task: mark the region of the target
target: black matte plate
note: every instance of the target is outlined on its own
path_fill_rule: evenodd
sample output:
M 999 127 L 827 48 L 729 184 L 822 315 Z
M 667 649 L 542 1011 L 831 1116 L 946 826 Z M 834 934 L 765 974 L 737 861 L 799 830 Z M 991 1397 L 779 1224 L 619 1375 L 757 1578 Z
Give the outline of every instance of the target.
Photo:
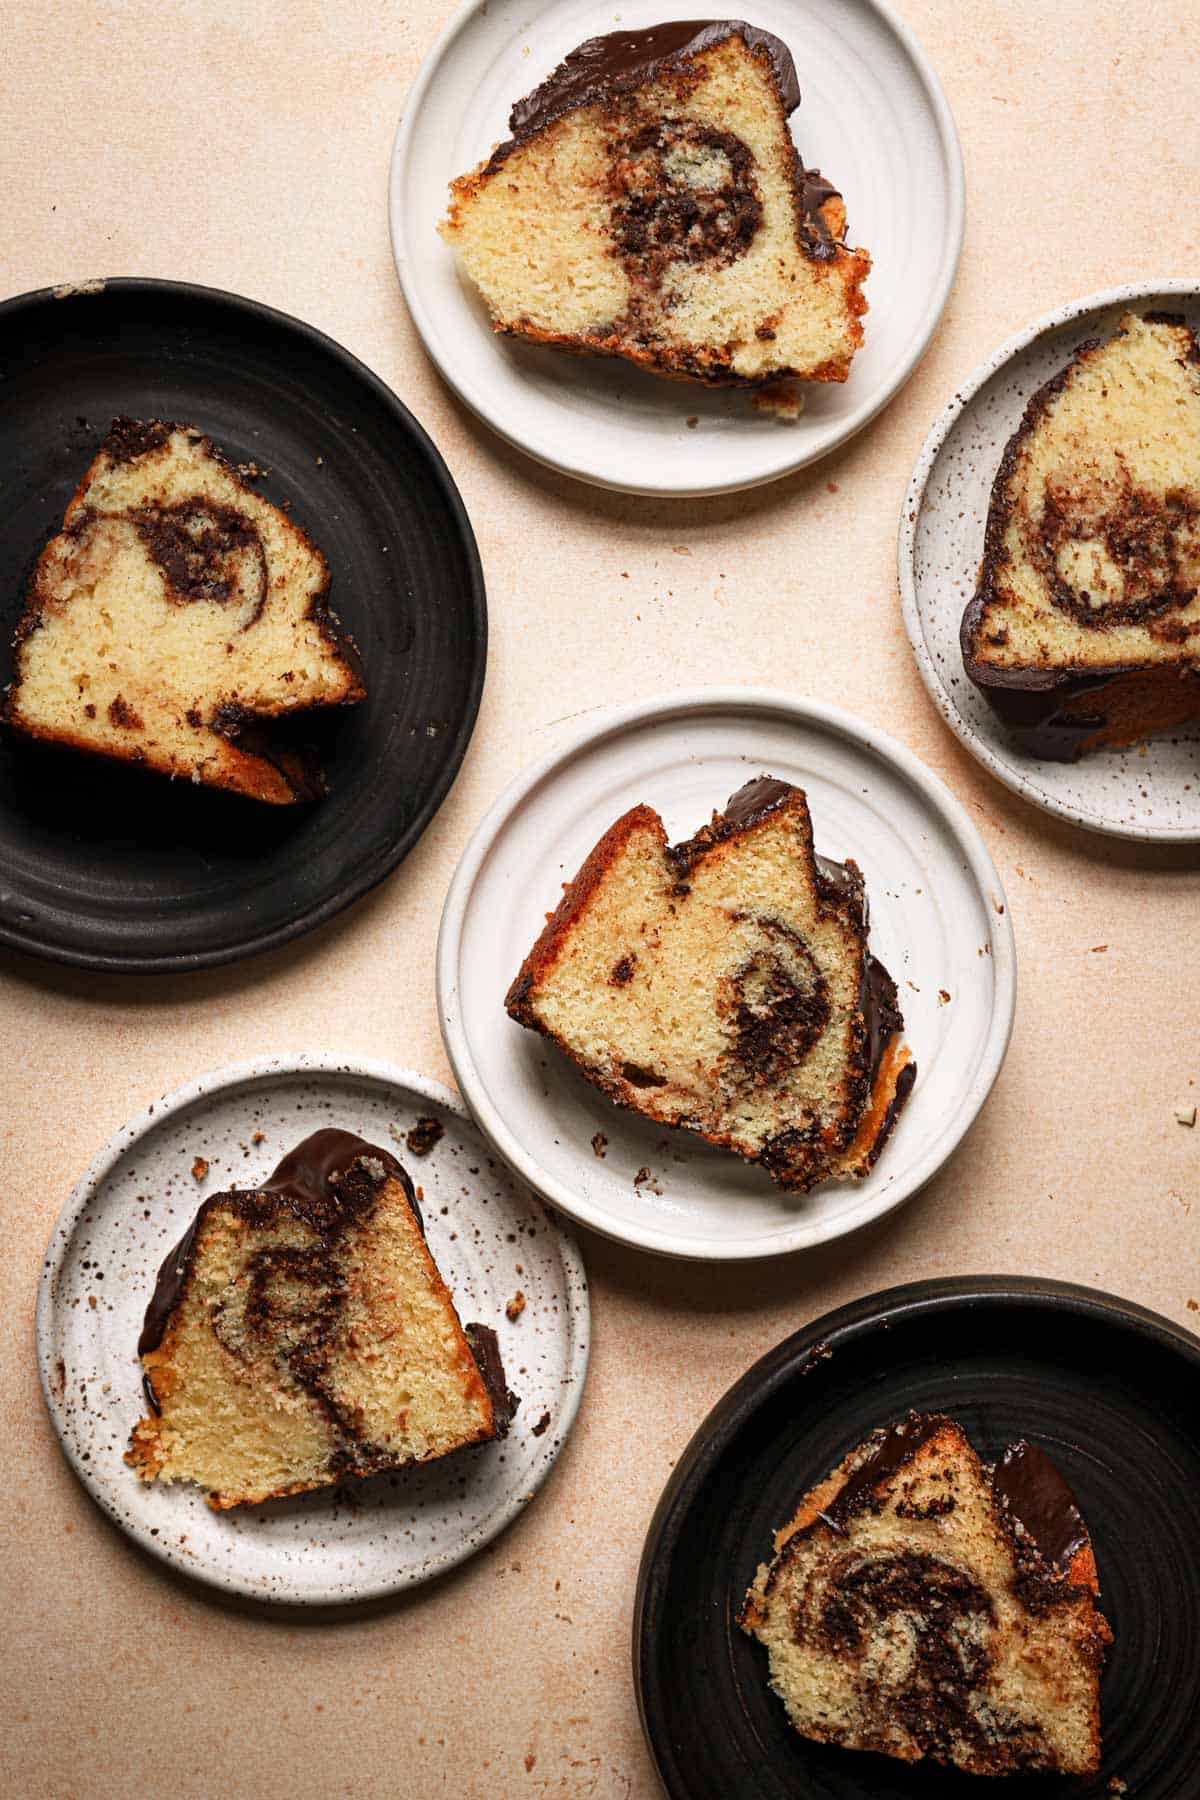
M 11 679 L 11 639 L 36 557 L 60 527 L 66 503 L 115 415 L 162 417 L 200 426 L 233 461 L 270 469 L 255 485 L 310 532 L 331 565 L 331 602 L 364 652 L 368 698 L 361 706 L 316 719 L 307 735 L 319 748 L 331 792 L 316 805 L 276 808 L 88 757 L 5 740 L 0 746 L 0 940 L 60 961 L 113 970 L 182 970 L 224 962 L 273 947 L 325 920 L 380 881 L 409 851 L 439 806 L 464 755 L 478 707 L 486 659 L 486 608 L 478 552 L 461 500 L 437 451 L 404 406 L 365 366 L 320 332 L 277 311 L 215 290 L 158 281 L 113 280 L 97 292 L 36 292 L 0 304 L 0 684 Z
M 1154 1313 L 1091 1290 L 1024 1277 L 922 1282 L 871 1296 L 814 1322 L 761 1360 L 721 1400 L 693 1438 L 662 1496 L 646 1539 L 635 1610 L 634 1665 L 644 1730 L 668 1794 L 675 1800 L 937 1800 L 993 1793 L 991 1783 L 953 1771 L 818 1745 L 797 1736 L 767 1684 L 767 1653 L 736 1626 L 736 1615 L 759 1562 L 770 1558 L 772 1533 L 790 1518 L 804 1493 L 875 1427 L 915 1409 L 953 1415 L 987 1457 L 1024 1435 L 1046 1447 L 1075 1490 L 1092 1534 L 1101 1585 L 1101 1608 L 1115 1631 L 1101 1685 L 1104 1768 L 1096 1778 L 1028 1777 L 997 1783 L 994 1791 L 1108 1800 L 1114 1776 L 1139 1800 L 1196 1800 L 1200 1777 L 1200 1341 Z

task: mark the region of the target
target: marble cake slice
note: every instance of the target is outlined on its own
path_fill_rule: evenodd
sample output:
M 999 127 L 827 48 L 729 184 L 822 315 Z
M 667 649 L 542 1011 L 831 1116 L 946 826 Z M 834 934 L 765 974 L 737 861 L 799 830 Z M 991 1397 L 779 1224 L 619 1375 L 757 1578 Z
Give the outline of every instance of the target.
M 926 1758 L 976 1774 L 1031 1772 L 1094 1773 L 1100 1764 L 1099 1676 L 1111 1631 L 1097 1608 L 1098 1580 L 1089 1533 L 1068 1485 L 1042 1450 L 1026 1441 L 1010 1446 L 993 1468 L 982 1463 L 958 1425 L 944 1416 L 914 1414 L 876 1432 L 802 1500 L 794 1517 L 776 1536 L 774 1558 L 759 1568 L 740 1617 L 743 1628 L 767 1648 L 771 1684 L 798 1733 L 822 1742 L 915 1762 Z
M 992 490 L 979 583 L 962 621 L 961 642 L 966 672 L 992 704 L 1019 746 L 1031 754 L 1061 761 L 1200 719 L 1200 351 L 1182 318 L 1129 313 L 1111 338 L 1084 345 L 1061 372 L 1034 394 L 1005 452 Z
M 426 1243 L 411 1181 L 392 1154 L 343 1131 L 326 1128 L 303 1141 L 258 1188 L 217 1193 L 204 1201 L 189 1232 L 162 1265 L 138 1346 L 150 1410 L 134 1429 L 128 1460 L 142 1480 L 196 1483 L 216 1510 L 270 1499 L 432 1459 L 505 1434 L 515 1401 L 507 1391 L 494 1332 L 482 1325 L 463 1326 Z
M 323 790 L 318 768 L 271 729 L 272 721 L 363 699 L 360 658 L 328 607 L 329 571 L 320 550 L 286 514 L 253 490 L 208 439 L 191 425 L 118 419 L 72 497 L 60 532 L 41 553 L 15 637 L 14 676 L 2 711 L 12 729 L 28 737 L 106 756 L 278 805 L 317 797 Z
M 511 1018 L 551 1039 L 607 1097 L 666 1125 L 681 1127 L 766 1168 L 781 1187 L 804 1190 L 833 1175 L 862 1175 L 875 1160 L 915 1079 L 893 981 L 868 949 L 867 899 L 859 870 L 814 855 L 808 807 L 801 790 L 765 775 L 747 785 L 690 841 L 671 847 L 659 815 L 645 805 L 630 809 L 601 839 L 568 889 L 510 987 L 506 1002 Z
M 441 228 L 489 308 L 495 329 L 569 351 L 622 357 L 660 375 L 714 384 L 757 384 L 789 376 L 844 382 L 861 339 L 869 255 L 846 247 L 842 196 L 818 172 L 803 169 L 787 123 L 800 98 L 792 55 L 777 37 L 737 20 L 664 24 L 587 40 L 511 112 L 511 136 L 484 163 L 452 184 L 448 217 Z

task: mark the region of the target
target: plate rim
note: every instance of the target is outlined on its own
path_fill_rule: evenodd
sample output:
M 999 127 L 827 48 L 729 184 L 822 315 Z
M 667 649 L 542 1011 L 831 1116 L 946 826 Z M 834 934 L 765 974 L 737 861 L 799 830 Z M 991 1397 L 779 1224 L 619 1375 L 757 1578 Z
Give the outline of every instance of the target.
M 535 448 L 507 428 L 502 409 L 489 404 L 485 393 L 458 371 L 449 352 L 441 354 L 429 310 L 423 305 L 416 276 L 417 259 L 410 258 L 401 189 L 416 124 L 443 59 L 479 15 L 479 0 L 459 0 L 458 7 L 425 53 L 402 107 L 393 142 L 388 178 L 388 220 L 393 260 L 409 315 L 426 355 L 457 398 L 498 437 L 542 466 L 604 490 L 665 499 L 693 499 L 746 491 L 784 478 L 834 452 L 860 432 L 894 400 L 923 359 L 942 319 L 959 266 L 965 233 L 966 182 L 964 160 L 952 108 L 932 61 L 912 27 L 884 0 L 854 0 L 878 19 L 903 49 L 919 81 L 935 130 L 947 181 L 946 227 L 937 274 L 907 354 L 875 397 L 868 396 L 843 423 L 809 451 L 788 453 L 785 438 L 771 467 L 750 476 L 691 483 L 633 483 L 599 474 L 586 466 L 586 457 L 556 456 Z
M 1190 297 L 1200 306 L 1200 279 L 1173 278 L 1116 285 L 1064 302 L 1008 336 L 959 383 L 930 426 L 905 489 L 897 535 L 897 570 L 905 629 L 922 681 L 940 717 L 974 758 L 1002 784 L 1034 806 L 1088 833 L 1130 841 L 1185 844 L 1200 843 L 1200 825 L 1176 827 L 1115 822 L 1062 802 L 1025 775 L 969 726 L 943 682 L 927 642 L 917 594 L 915 563 L 917 530 L 930 477 L 951 430 L 988 381 L 1038 338 L 1099 311 L 1157 296 Z
M 647 1695 L 653 1625 L 648 1614 L 664 1588 L 663 1556 L 671 1556 L 687 1511 L 731 1437 L 783 1385 L 801 1373 L 816 1347 L 853 1339 L 902 1314 L 910 1319 L 960 1308 L 969 1310 L 1016 1304 L 1032 1310 L 1047 1307 L 1115 1325 L 1185 1357 L 1200 1376 L 1200 1338 L 1158 1312 L 1108 1291 L 1050 1277 L 1015 1274 L 933 1277 L 895 1285 L 854 1299 L 811 1320 L 761 1356 L 720 1395 L 693 1432 L 662 1488 L 644 1538 L 635 1590 L 631 1635 L 632 1675 L 644 1741 L 664 1791 L 675 1800 L 700 1800 L 678 1777 L 666 1734 L 653 1729 L 650 1714 L 657 1709 L 655 1695 Z
M 917 1193 L 953 1153 L 985 1104 L 1005 1059 L 1015 1016 L 1017 970 L 1013 923 L 1005 889 L 981 834 L 952 791 L 903 744 L 885 731 L 833 704 L 768 688 L 723 686 L 689 689 L 602 709 L 517 776 L 489 807 L 472 834 L 449 882 L 439 927 L 435 967 L 439 1024 L 454 1078 L 476 1124 L 506 1164 L 547 1203 L 576 1222 L 629 1246 L 682 1260 L 744 1263 L 796 1253 L 844 1236 L 888 1214 Z M 917 789 L 955 841 L 985 904 L 993 950 L 994 1000 L 979 1070 L 950 1126 L 944 1127 L 908 1182 L 882 1188 L 871 1211 L 801 1244 L 781 1241 L 752 1250 L 680 1233 L 665 1241 L 663 1232 L 616 1226 L 608 1213 L 584 1201 L 540 1166 L 513 1133 L 483 1090 L 459 1006 L 457 966 L 465 921 L 477 876 L 509 819 L 531 793 L 589 749 L 649 721 L 732 710 L 785 718 L 799 725 L 831 731 L 886 762 Z M 993 894 L 1002 911 L 987 902 Z
M 393 1578 L 354 1586 L 350 1593 L 334 1587 L 300 1595 L 265 1591 L 231 1571 L 196 1569 L 175 1559 L 164 1536 L 152 1537 L 115 1509 L 91 1464 L 82 1462 L 66 1425 L 64 1409 L 52 1390 L 54 1289 L 74 1233 L 91 1198 L 118 1162 L 143 1136 L 172 1115 L 228 1089 L 300 1075 L 347 1077 L 382 1087 L 408 1089 L 473 1126 L 474 1122 L 460 1097 L 442 1082 L 384 1060 L 321 1049 L 250 1058 L 205 1072 L 149 1104 L 111 1135 L 78 1179 L 53 1224 L 42 1260 L 34 1318 L 34 1333 L 40 1388 L 59 1447 L 91 1500 L 134 1543 L 188 1581 L 253 1600 L 266 1608 L 342 1607 L 387 1598 L 437 1579 L 476 1555 L 514 1522 L 545 1482 L 571 1436 L 582 1398 L 590 1357 L 590 1286 L 583 1258 L 568 1223 L 556 1217 L 552 1222 L 568 1282 L 563 1298 L 567 1327 L 569 1377 L 561 1390 L 561 1426 L 546 1462 L 532 1475 L 532 1487 L 509 1495 L 485 1534 L 411 1573 L 398 1572 Z
M 459 773 L 477 724 L 488 662 L 488 620 L 486 587 L 478 544 L 465 504 L 443 457 L 428 432 L 391 387 L 362 360 L 326 332 L 295 315 L 230 290 L 166 278 L 115 276 L 79 280 L 35 289 L 0 299 L 0 333 L 24 312 L 68 301 L 149 293 L 246 316 L 272 330 L 293 334 L 336 364 L 352 382 L 366 387 L 409 437 L 446 504 L 464 553 L 473 648 L 465 710 L 456 732 L 447 735 L 448 751 L 427 803 L 347 885 L 279 925 L 217 948 L 152 955 L 79 950 L 49 942 L 0 915 L 0 944 L 56 964 L 118 974 L 178 974 L 235 963 L 280 947 L 317 928 L 362 898 L 394 872 L 434 821 Z

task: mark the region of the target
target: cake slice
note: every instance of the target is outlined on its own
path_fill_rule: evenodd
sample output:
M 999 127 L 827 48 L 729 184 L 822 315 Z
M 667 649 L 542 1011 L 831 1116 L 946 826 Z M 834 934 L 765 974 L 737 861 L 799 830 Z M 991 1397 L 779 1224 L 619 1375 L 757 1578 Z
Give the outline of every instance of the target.
M 801 790 L 765 775 L 743 787 L 696 837 L 672 848 L 657 812 L 642 804 L 618 819 L 591 853 L 526 959 L 505 1000 L 511 1018 L 551 1039 L 607 1097 L 663 1124 L 681 1127 L 765 1167 L 784 1188 L 804 1190 L 833 1175 L 862 1175 L 873 1164 L 915 1079 L 893 981 L 867 948 L 868 912 L 862 876 L 852 861 L 842 865 L 814 855 L 808 807 Z
M 1033 755 L 1064 761 L 1103 746 L 1128 745 L 1155 731 L 1200 719 L 1200 352 L 1190 329 L 1180 317 L 1126 314 L 1112 338 L 1087 344 L 1029 402 L 1020 426 L 1006 448 L 992 491 L 978 588 L 963 617 L 961 639 L 966 672 L 990 701 L 1020 747 Z
M 768 1650 L 771 1683 L 798 1732 L 813 1739 L 914 1762 L 926 1757 L 978 1775 L 1046 1771 L 1093 1774 L 1100 1763 L 1099 1673 L 1111 1632 L 1095 1603 L 1099 1585 L 1089 1534 L 1070 1489 L 1045 1453 L 1026 1441 L 1010 1446 L 993 1468 L 981 1462 L 959 1426 L 944 1416 L 915 1414 L 875 1433 L 803 1499 L 794 1518 L 776 1535 L 774 1559 L 759 1568 L 740 1621 Z
M 10 727 L 29 737 L 100 754 L 275 804 L 315 798 L 323 789 L 315 763 L 270 734 L 269 723 L 314 708 L 354 703 L 364 697 L 359 654 L 328 608 L 329 572 L 322 554 L 301 529 L 248 485 L 212 443 L 191 425 L 117 419 L 67 507 L 62 530 L 46 547 L 37 564 L 14 646 L 14 677 L 3 708 Z
M 754 384 L 789 376 L 844 382 L 861 339 L 868 254 L 844 246 L 845 212 L 840 194 L 816 171 L 803 169 L 787 121 L 800 98 L 792 56 L 778 37 L 737 20 L 672 23 L 591 39 L 576 48 L 543 84 L 513 108 L 508 139 L 479 167 L 454 182 L 442 233 L 485 298 L 495 329 L 570 351 L 620 356 L 662 375 L 715 384 Z
M 393 1155 L 344 1131 L 325 1128 L 304 1140 L 257 1189 L 222 1192 L 205 1200 L 187 1234 L 162 1265 L 138 1346 L 150 1410 L 134 1429 L 128 1459 L 142 1480 L 198 1483 L 215 1509 L 261 1501 L 431 1459 L 505 1434 L 515 1401 L 506 1388 L 495 1333 L 481 1325 L 461 1326 L 453 1302 L 427 1247 L 411 1181 Z

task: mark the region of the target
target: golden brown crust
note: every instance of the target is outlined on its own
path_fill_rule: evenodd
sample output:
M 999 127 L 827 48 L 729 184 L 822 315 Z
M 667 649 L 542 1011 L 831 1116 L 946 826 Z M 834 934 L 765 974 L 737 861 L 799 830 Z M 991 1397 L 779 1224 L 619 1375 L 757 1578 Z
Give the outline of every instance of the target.
M 632 836 L 646 829 L 654 834 L 665 851 L 668 839 L 657 812 L 641 803 L 620 817 L 605 833 L 584 862 L 531 949 L 506 994 L 505 1008 L 516 1022 L 539 1031 L 543 1029 L 527 1005 L 528 996 L 534 985 L 545 978 L 554 966 L 572 928 L 581 917 L 596 890 Z

